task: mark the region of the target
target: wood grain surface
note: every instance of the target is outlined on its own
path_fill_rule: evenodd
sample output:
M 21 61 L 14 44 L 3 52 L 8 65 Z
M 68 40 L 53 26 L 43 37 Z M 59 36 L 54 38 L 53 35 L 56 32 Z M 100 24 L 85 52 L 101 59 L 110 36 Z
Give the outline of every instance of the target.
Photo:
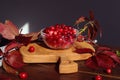
M 56 63 L 59 59 L 59 58 L 63 56 L 68 58 L 68 59 L 73 61 L 80 60 L 84 60 L 89 58 L 90 56 L 91 58 L 91 54 L 89 53 L 79 54 L 75 52 L 74 52 L 76 48 L 89 48 L 93 50 L 95 49 L 91 46 L 91 45 L 86 42 L 75 42 L 73 46 L 67 49 L 63 50 L 54 50 L 41 45 L 42 44 L 32 43 L 27 46 L 24 46 L 20 48 L 20 51 L 23 56 L 23 61 L 26 63 Z M 34 46 L 35 47 L 35 51 L 33 52 L 29 52 L 28 50 L 30 46 Z

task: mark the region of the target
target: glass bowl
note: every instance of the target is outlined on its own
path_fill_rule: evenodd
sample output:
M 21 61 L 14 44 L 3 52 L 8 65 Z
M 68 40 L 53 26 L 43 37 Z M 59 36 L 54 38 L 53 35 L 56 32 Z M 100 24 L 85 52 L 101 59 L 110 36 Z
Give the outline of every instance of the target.
M 45 29 L 44 27 L 41 31 L 41 35 L 42 39 L 47 46 L 52 49 L 65 49 L 70 48 L 77 39 L 77 33 L 76 35 L 77 32 L 76 33 L 71 35 L 72 34 L 61 35 L 64 33 L 60 33 L 49 35 L 54 32 L 50 32 L 49 34 L 47 33 L 45 33 Z M 74 30 L 77 31 L 76 29 Z

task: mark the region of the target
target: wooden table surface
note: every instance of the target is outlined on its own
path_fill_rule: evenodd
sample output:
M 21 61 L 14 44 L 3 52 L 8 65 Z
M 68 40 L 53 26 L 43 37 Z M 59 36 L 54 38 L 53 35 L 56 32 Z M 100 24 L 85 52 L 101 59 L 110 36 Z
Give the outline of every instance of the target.
M 79 67 L 79 71 L 77 73 L 65 74 L 59 74 L 58 70 L 59 64 L 60 63 L 42 63 L 38 64 L 38 63 L 31 64 L 27 64 L 22 68 L 20 70 L 28 73 L 28 78 L 24 80 L 95 80 L 94 79 L 94 77 L 99 73 L 103 75 L 102 78 L 103 76 L 103 80 L 120 80 L 120 65 L 119 65 L 112 69 L 112 73 L 110 74 L 106 74 L 105 71 L 101 70 L 97 71 L 99 70 L 93 70 L 85 66 L 84 62 L 86 61 L 77 61 Z M 17 76 L 16 75 L 7 73 L 1 66 L 0 69 L 0 80 L 22 80 L 24 79 L 21 79 Z M 1 79 L 1 77 L 7 77 L 10 79 Z M 119 49 L 120 51 L 120 48 L 116 48 Z
M 28 78 L 25 80 L 94 80 L 94 78 L 96 74 L 96 73 L 100 73 L 103 74 L 103 80 L 120 80 L 120 66 L 115 67 L 117 68 L 112 69 L 112 73 L 108 75 L 109 74 L 107 74 L 102 70 L 98 70 L 100 71 L 93 70 L 89 68 L 88 68 L 84 65 L 84 61 L 77 61 L 77 62 L 79 65 L 79 72 L 70 74 L 59 74 L 58 71 L 58 63 L 54 64 L 56 63 L 42 64 L 28 64 L 24 66 L 21 70 L 27 72 L 28 74 Z M 0 79 L 1 80 L 23 80 L 18 77 L 18 76 L 11 74 L 6 73 L 3 68 L 0 68 L 0 76 L 5 76 L 11 78 L 9 79 Z

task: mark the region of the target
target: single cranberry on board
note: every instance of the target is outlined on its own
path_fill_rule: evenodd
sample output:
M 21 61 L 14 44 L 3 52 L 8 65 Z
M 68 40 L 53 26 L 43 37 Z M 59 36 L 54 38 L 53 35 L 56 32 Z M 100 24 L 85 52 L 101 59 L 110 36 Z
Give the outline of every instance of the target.
M 30 46 L 28 50 L 30 52 L 34 52 L 35 51 L 35 47 L 34 46 Z

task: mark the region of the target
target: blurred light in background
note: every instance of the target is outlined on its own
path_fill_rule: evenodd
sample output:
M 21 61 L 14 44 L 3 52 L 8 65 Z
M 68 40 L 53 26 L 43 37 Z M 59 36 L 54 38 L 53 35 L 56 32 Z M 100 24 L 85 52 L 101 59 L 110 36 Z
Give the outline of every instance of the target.
M 29 33 L 30 29 L 29 31 L 29 22 L 26 22 L 19 30 L 20 33 L 21 31 L 21 34 L 25 34 Z

